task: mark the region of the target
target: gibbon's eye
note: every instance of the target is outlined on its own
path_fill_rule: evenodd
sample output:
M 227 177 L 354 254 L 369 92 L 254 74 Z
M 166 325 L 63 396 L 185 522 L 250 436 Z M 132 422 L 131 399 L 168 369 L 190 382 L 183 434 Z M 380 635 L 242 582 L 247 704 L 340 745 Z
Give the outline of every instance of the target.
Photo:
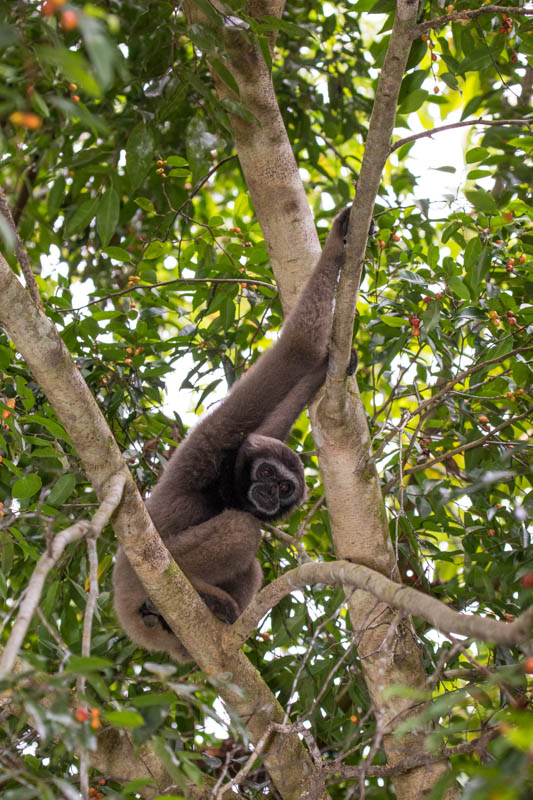
M 271 479 L 274 475 L 274 469 L 267 464 L 262 464 L 259 468 L 257 472 L 257 476 L 260 480 Z
M 292 493 L 294 488 L 293 484 L 289 481 L 283 481 L 279 483 L 279 493 L 281 497 L 287 497 Z

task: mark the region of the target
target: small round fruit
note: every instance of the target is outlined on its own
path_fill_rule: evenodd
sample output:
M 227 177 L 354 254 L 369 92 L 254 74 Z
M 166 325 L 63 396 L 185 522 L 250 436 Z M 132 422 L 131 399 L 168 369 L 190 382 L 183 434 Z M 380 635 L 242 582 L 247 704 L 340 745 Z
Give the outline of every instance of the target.
M 60 24 L 63 29 L 68 32 L 75 30 L 78 26 L 78 15 L 73 9 L 67 9 L 62 12 L 60 20 Z
M 523 588 L 529 589 L 533 589 L 533 573 L 527 573 L 521 577 L 520 582 Z
M 526 674 L 532 674 L 533 672 L 533 657 L 530 657 L 524 661 L 523 664 L 523 669 Z
M 479 421 L 484 424 L 488 423 L 489 421 L 487 416 L 483 415 L 482 414 L 479 418 Z

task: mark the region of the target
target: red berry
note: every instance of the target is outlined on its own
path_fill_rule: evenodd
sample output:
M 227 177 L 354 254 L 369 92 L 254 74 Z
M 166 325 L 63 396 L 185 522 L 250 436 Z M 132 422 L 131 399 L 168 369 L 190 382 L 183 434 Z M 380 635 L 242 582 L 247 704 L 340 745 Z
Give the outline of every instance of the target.
M 529 674 L 533 673 L 533 657 L 530 657 L 524 661 L 523 664 L 523 669 L 525 673 Z
M 533 588 L 533 573 L 525 573 L 520 580 L 522 587 L 529 589 Z
M 414 316 L 410 316 L 409 319 L 409 323 L 414 326 L 419 326 L 420 322 L 420 320 L 418 317 Z

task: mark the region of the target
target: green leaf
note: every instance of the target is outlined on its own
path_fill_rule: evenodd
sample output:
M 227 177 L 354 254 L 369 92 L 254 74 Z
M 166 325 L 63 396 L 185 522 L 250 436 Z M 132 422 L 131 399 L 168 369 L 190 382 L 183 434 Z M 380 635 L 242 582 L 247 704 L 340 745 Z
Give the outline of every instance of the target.
M 68 81 L 76 83 L 82 89 L 89 94 L 95 97 L 99 97 L 101 93 L 100 87 L 92 72 L 89 64 L 81 52 L 76 52 L 61 46 L 37 45 L 35 49 L 39 58 L 46 64 L 57 67 Z
M 471 300 L 470 292 L 465 284 L 459 277 L 455 276 L 451 276 L 447 281 L 448 285 L 457 296 L 467 301 Z
M 478 236 L 470 238 L 466 245 L 464 253 L 464 268 L 467 274 L 471 272 L 477 261 L 482 251 L 482 244 Z
M 98 207 L 99 201 L 97 197 L 88 198 L 82 202 L 68 219 L 65 226 L 65 237 L 68 238 L 77 234 L 84 230 L 94 217 Z
M 55 181 L 48 195 L 48 211 L 49 217 L 54 219 L 62 203 L 65 194 L 66 182 L 64 177 L 61 174 Z
M 123 711 L 115 711 L 105 713 L 105 719 L 113 725 L 119 727 L 131 729 L 139 727 L 144 724 L 144 720 L 141 715 L 135 712 Z
M 132 192 L 143 183 L 144 179 L 154 160 L 155 140 L 154 134 L 151 128 L 140 121 L 133 129 L 126 144 L 126 171 L 130 184 Z
M 428 306 L 423 315 L 422 320 L 424 328 L 427 332 L 431 332 L 438 325 L 440 318 L 440 303 L 436 301 L 432 301 Z
M 180 156 L 176 155 L 171 155 L 166 159 L 169 165 L 177 167 L 185 167 L 189 165 L 186 159 Z
M 498 214 L 498 208 L 491 193 L 480 190 L 473 190 L 471 191 L 466 191 L 465 195 L 469 202 L 478 210 L 484 213 L 493 214 Z
M 14 482 L 12 489 L 12 496 L 17 499 L 23 499 L 28 498 L 36 494 L 42 488 L 42 479 L 36 474 L 28 474 Z
M 77 480 L 74 474 L 70 473 L 61 476 L 57 481 L 47 498 L 46 501 L 49 505 L 56 507 L 64 503 L 73 491 L 76 485 Z
M 30 424 L 34 424 L 37 423 L 43 425 L 54 437 L 68 441 L 70 441 L 68 435 L 62 426 L 55 421 L 48 418 L 41 414 L 33 414 L 19 417 L 20 421 Z
M 71 656 L 71 657 L 66 668 L 68 672 L 83 673 L 105 670 L 113 666 L 114 662 L 109 659 L 95 656 L 84 657 L 78 656 Z
M 239 88 L 233 76 L 228 69 L 220 59 L 211 57 L 210 62 L 211 65 L 222 80 L 236 95 L 240 95 Z
M 150 260 L 158 258 L 164 253 L 165 253 L 167 249 L 164 243 L 159 241 L 155 241 L 150 243 L 146 249 L 143 254 L 143 259 Z
M 102 252 L 104 253 L 114 260 L 121 262 L 133 261 L 133 256 L 124 249 L 120 247 L 110 246 L 111 247 L 104 248 Z
M 482 147 L 476 147 L 469 150 L 466 154 L 465 160 L 467 164 L 479 162 L 483 160 L 489 156 L 489 153 L 487 149 Z
M 389 315 L 381 315 L 380 313 L 379 317 L 384 324 L 390 327 L 398 328 L 402 327 L 407 324 L 405 319 Z
M 98 208 L 96 215 L 96 223 L 97 229 L 101 242 L 104 247 L 108 244 L 116 229 L 118 223 L 120 211 L 120 198 L 114 188 L 110 187 L 103 195 L 99 201 Z
M 426 101 L 428 94 L 426 90 L 420 88 L 413 91 L 404 99 L 398 109 L 399 113 L 404 114 L 410 113 L 418 110 Z
M 136 205 L 143 209 L 145 211 L 149 213 L 155 213 L 155 208 L 152 201 L 145 197 L 137 197 L 134 201 Z

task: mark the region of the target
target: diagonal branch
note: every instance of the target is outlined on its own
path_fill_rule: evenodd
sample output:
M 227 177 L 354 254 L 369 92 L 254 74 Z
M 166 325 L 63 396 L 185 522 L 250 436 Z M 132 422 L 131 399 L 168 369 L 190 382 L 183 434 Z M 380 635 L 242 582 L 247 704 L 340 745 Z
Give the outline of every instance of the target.
M 99 534 L 107 524 L 121 500 L 126 480 L 125 474 L 119 473 L 111 478 L 108 491 L 105 496 L 101 505 L 91 521 L 83 520 L 62 531 L 55 536 L 48 549 L 40 558 L 29 582 L 17 617 L 8 640 L 2 654 L 0 662 L 0 674 L 6 675 L 13 670 L 16 658 L 39 602 L 47 575 L 57 562 L 67 545 L 82 538 Z
M 44 309 L 33 271 L 32 272 L 29 256 L 20 238 L 8 204 L 6 196 L 2 187 L 0 185 L 0 214 L 4 219 L 8 226 L 15 242 L 15 254 L 25 279 L 27 288 L 32 299 L 37 306 L 42 310 Z

